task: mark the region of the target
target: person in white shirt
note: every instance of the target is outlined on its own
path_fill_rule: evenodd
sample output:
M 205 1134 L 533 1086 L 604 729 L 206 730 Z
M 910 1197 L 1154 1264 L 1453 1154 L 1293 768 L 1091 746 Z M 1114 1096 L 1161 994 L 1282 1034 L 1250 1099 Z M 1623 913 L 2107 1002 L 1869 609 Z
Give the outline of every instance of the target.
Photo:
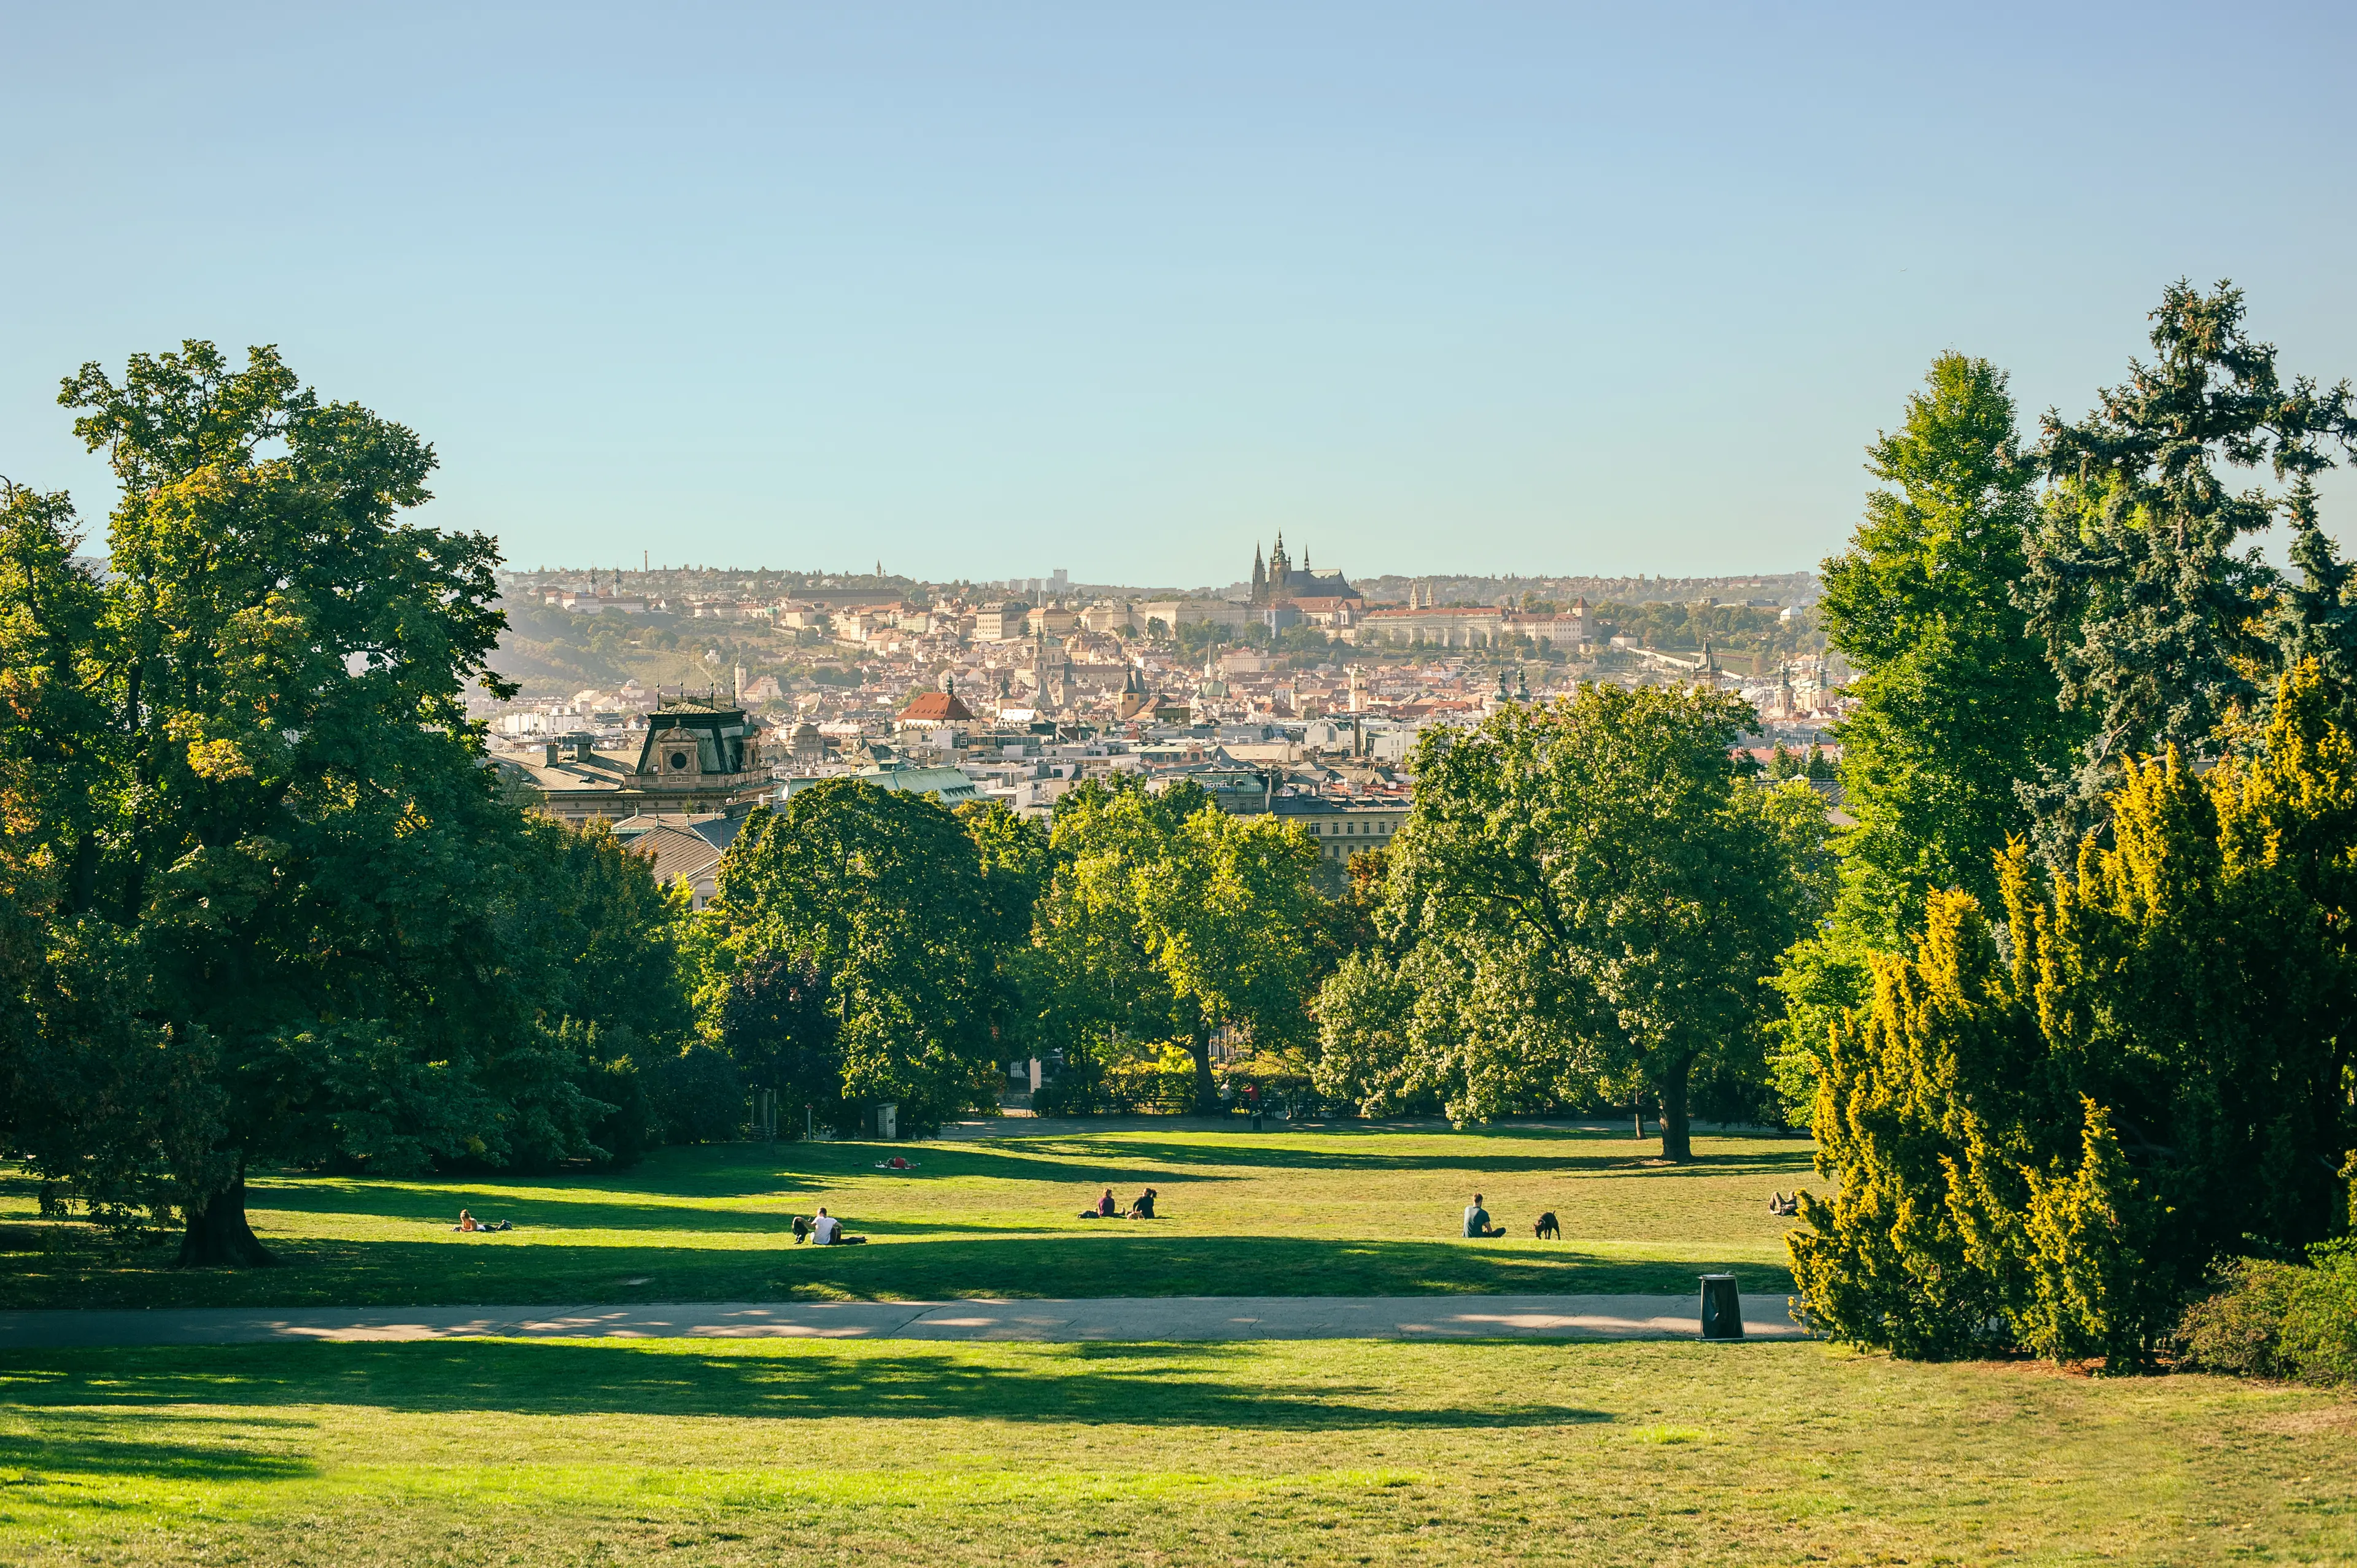
M 842 1232 L 839 1221 L 822 1207 L 808 1226 L 809 1232 L 815 1244 L 824 1246 L 865 1244 L 868 1238 Z

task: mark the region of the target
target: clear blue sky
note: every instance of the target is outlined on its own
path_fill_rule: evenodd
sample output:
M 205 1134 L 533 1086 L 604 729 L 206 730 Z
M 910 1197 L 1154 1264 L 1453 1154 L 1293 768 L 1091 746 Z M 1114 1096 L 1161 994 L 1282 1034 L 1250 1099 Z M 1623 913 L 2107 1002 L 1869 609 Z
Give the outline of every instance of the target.
M 1734 572 L 1812 565 L 1858 515 L 1860 450 L 1940 350 L 1953 346 L 2008 366 L 2026 412 L 2080 411 L 2143 345 L 2143 317 L 2170 278 L 2236 278 L 2291 371 L 2357 375 L 2350 123 L 2357 11 L 2345 5 L 1577 7 L 1566 5 L 34 5 L 5 7 L 0 160 L 0 473 L 73 492 L 94 522 L 113 496 L 52 401 L 60 374 L 189 338 L 278 345 L 307 380 L 416 427 L 443 459 L 431 521 L 497 533 L 512 563 L 705 562 L 996 576 L 1067 568 L 1082 581 L 1229 582 L 1276 529 L 1324 566 L 1381 571 Z M 2344 527 L 2357 484 L 2327 492 Z

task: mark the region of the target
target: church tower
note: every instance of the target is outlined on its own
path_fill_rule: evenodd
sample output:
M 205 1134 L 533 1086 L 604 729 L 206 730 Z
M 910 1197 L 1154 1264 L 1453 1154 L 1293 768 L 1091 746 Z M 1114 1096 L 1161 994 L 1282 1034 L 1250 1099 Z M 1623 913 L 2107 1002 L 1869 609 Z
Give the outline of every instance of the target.
M 1273 599 L 1280 599 L 1291 596 L 1291 563 L 1284 546 L 1281 531 L 1276 535 L 1269 555 L 1267 575 L 1269 597 Z
M 1253 569 L 1250 602 L 1254 605 L 1261 605 L 1267 602 L 1269 596 L 1268 574 L 1264 564 L 1260 549 L 1256 542 Z

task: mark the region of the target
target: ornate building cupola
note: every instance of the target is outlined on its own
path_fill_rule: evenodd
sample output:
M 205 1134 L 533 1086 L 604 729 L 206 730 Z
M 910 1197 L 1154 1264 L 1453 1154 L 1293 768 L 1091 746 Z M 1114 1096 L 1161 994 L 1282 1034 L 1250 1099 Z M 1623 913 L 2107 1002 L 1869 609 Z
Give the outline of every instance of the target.
M 654 736 L 651 748 L 657 775 L 666 780 L 695 780 L 703 774 L 697 732 L 673 726 Z

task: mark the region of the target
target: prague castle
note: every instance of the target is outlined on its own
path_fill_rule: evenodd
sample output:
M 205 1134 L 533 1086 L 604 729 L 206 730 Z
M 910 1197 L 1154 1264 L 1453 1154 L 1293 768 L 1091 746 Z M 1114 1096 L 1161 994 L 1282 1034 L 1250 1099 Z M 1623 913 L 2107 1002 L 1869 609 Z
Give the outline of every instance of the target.
M 1313 572 L 1306 553 L 1299 569 L 1293 566 L 1279 532 L 1265 564 L 1256 545 L 1252 572 L 1250 602 L 1256 607 L 1267 607 L 1289 600 L 1340 600 L 1362 601 L 1362 596 L 1347 581 L 1341 573 L 1319 574 Z

